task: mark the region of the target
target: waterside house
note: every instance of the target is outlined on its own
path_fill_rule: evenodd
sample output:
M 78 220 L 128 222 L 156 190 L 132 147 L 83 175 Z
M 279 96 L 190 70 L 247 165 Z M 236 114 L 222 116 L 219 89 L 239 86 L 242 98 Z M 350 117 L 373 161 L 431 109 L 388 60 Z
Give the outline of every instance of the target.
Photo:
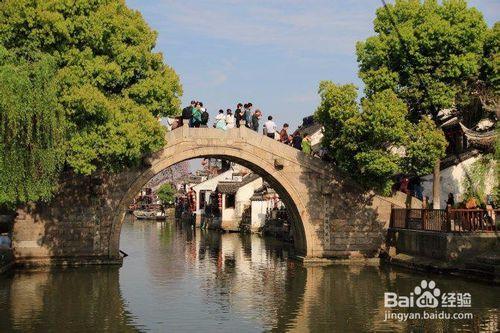
M 240 180 L 222 181 L 218 184 L 216 189 L 220 196 L 221 201 L 221 205 L 220 209 L 221 213 L 221 228 L 226 231 L 238 231 L 244 210 L 250 208 L 251 202 L 251 198 L 254 194 L 255 190 L 263 186 L 263 180 L 258 174 L 251 173 L 246 175 Z
M 233 178 L 234 169 L 230 169 L 214 177 L 208 179 L 192 187 L 196 194 L 196 226 L 200 226 L 203 214 L 205 216 L 205 210 L 209 204 L 212 204 L 213 193 L 215 192 L 219 182 L 224 181 L 231 181 Z
M 455 108 L 441 110 L 438 114 L 438 121 L 449 143 L 446 152 L 446 157 L 440 161 L 440 207 L 444 207 L 449 193 L 453 193 L 456 203 L 464 201 L 471 191 L 477 195 L 486 194 L 491 194 L 498 185 L 498 177 L 495 171 L 497 162 L 493 159 L 489 159 L 487 155 L 494 151 L 494 146 L 497 135 L 495 128 L 497 116 L 493 113 L 487 113 L 478 121 L 464 119 Z M 433 202 L 433 175 L 431 174 L 420 178 L 424 196 L 428 197 Z M 477 174 L 479 164 L 483 164 L 484 173 Z
M 318 153 L 321 148 L 321 142 L 324 135 L 323 132 L 323 126 L 315 120 L 313 115 L 303 118 L 303 123 L 299 126 L 298 131 L 302 136 L 306 135 L 306 134 L 310 136 L 312 149 L 314 153 Z
M 249 228 L 252 233 L 261 232 L 269 216 L 269 212 L 274 209 L 280 208 L 284 205 L 279 198 L 278 194 L 265 182 L 261 187 L 255 190 L 253 195 L 250 199 L 251 203 L 249 221 Z

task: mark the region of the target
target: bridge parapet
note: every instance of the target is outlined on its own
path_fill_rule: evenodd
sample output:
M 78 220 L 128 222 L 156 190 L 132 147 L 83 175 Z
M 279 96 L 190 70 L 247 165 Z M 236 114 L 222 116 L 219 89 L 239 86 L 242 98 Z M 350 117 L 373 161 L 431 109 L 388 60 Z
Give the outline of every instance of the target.
M 245 149 L 241 146 L 245 145 L 254 148 L 260 152 L 264 151 L 271 154 L 275 157 L 282 159 L 290 163 L 311 169 L 315 172 L 330 175 L 339 173 L 333 167 L 316 158 L 309 156 L 294 148 L 256 132 L 243 126 L 239 128 L 234 128 L 223 131 L 215 128 L 189 128 L 185 123 L 185 125 L 167 133 L 166 138 L 167 144 L 165 148 L 167 149 L 180 143 L 191 144 L 195 144 L 199 146 L 216 147 L 231 146 L 237 149 Z

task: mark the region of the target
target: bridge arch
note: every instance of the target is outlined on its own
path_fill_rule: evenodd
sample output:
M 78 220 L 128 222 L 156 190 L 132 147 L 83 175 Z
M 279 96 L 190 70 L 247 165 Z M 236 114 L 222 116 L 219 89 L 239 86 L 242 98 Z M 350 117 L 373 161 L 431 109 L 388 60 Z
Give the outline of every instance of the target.
M 182 127 L 167 133 L 167 142 L 164 148 L 146 159 L 144 165 L 115 174 L 98 174 L 88 177 L 69 177 L 62 182 L 59 191 L 50 203 L 40 203 L 20 208 L 15 220 L 13 234 L 13 247 L 16 261 L 21 264 L 38 263 L 42 261 L 69 263 L 120 263 L 119 248 L 121 228 L 128 205 L 143 186 L 155 175 L 166 168 L 182 161 L 203 157 L 223 158 L 245 166 L 262 176 L 280 195 L 289 210 L 295 237 L 295 247 L 299 255 L 312 259 L 329 258 L 375 257 L 384 243 L 392 205 L 405 205 L 389 198 L 384 198 L 362 190 L 346 177 L 338 173 L 330 164 L 304 154 L 298 150 L 243 127 L 223 131 L 216 129 Z
M 150 179 L 163 170 L 180 162 L 197 158 L 218 158 L 228 160 L 244 166 L 258 174 L 274 188 L 282 199 L 290 214 L 295 237 L 295 248 L 298 253 L 307 256 L 312 256 L 313 244 L 317 242 L 315 237 L 307 207 L 307 201 L 285 169 L 299 171 L 296 176 L 303 174 L 298 169 L 299 165 L 289 165 L 301 163 L 297 160 L 283 153 L 285 150 L 289 154 L 312 160 L 297 150 L 245 128 L 231 129 L 226 132 L 216 129 L 198 129 L 183 127 L 170 132 L 167 136 L 167 144 L 165 148 L 156 154 L 147 161 L 148 166 L 131 184 L 127 192 L 123 195 L 113 221 L 113 232 L 111 236 L 110 245 L 114 243 L 118 250 L 121 227 L 124 220 L 127 206 Z M 115 251 L 112 246 L 109 251 Z

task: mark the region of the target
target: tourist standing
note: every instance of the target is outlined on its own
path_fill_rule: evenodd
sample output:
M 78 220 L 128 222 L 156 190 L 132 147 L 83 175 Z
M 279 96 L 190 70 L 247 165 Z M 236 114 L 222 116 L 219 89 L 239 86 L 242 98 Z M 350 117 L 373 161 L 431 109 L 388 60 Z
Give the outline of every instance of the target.
M 243 107 L 242 103 L 238 103 L 234 114 L 236 125 L 237 129 L 238 128 L 241 126 L 241 122 L 243 118 L 243 114 L 242 105 Z
M 283 127 L 279 133 L 279 141 L 283 143 L 288 144 L 290 143 L 290 138 L 288 134 L 288 130 L 289 126 L 286 122 L 283 126 Z
M 246 103 L 244 106 L 244 116 L 246 124 L 246 127 L 251 128 L 253 128 L 253 124 L 252 119 L 253 115 L 251 110 L 252 106 L 252 103 Z
M 201 114 L 201 126 L 199 127 L 207 128 L 208 126 L 209 118 L 209 114 L 207 110 L 208 109 L 204 109 L 202 113 Z
M 276 133 L 277 127 L 274 121 L 272 116 L 268 116 L 268 121 L 264 124 L 264 128 L 267 136 L 273 139 L 275 139 L 275 135 Z
M 490 220 L 491 225 L 495 225 L 496 221 L 496 214 L 494 209 L 495 205 L 495 203 L 492 195 L 490 193 L 486 198 L 486 206 L 487 214 Z
M 231 109 L 227 109 L 226 112 L 226 125 L 228 129 L 234 128 L 235 126 L 235 119 L 232 113 L 232 111 Z
M 400 191 L 406 194 L 410 194 L 408 187 L 409 187 L 409 178 L 404 176 L 400 183 Z
M 196 107 L 193 109 L 192 116 L 192 126 L 190 127 L 194 127 L 199 128 L 201 124 L 201 116 L 204 109 L 203 108 L 203 103 L 199 102 L 198 102 Z
M 304 134 L 304 138 L 302 140 L 301 146 L 302 150 L 305 154 L 310 155 L 312 154 L 312 147 L 310 137 L 308 134 Z
M 417 199 L 422 200 L 423 198 L 423 188 L 420 182 L 421 181 L 417 179 L 414 186 L 414 195 Z
M 455 205 L 455 201 L 453 193 L 449 193 L 448 196 L 448 198 L 446 202 L 447 207 L 453 208 L 452 207 Z
M 182 126 L 186 121 L 191 127 L 191 121 L 193 110 L 195 107 L 196 103 L 193 99 L 193 101 L 191 101 L 190 105 L 184 108 L 182 111 L 181 121 L 179 125 Z
M 429 205 L 429 198 L 427 196 L 423 196 L 422 201 L 422 209 L 426 209 L 432 206 Z
M 301 136 L 299 131 L 298 130 L 294 132 L 292 139 L 292 146 L 297 149 L 300 150 L 302 150 L 302 136 Z
M 259 128 L 259 121 L 261 117 L 262 114 L 260 110 L 257 109 L 251 117 L 251 129 L 252 129 L 257 132 L 258 132 Z
M 227 129 L 225 115 L 224 117 L 224 112 L 221 108 L 219 111 L 219 113 L 216 117 L 216 122 L 214 125 L 214 127 L 220 129 L 225 130 Z

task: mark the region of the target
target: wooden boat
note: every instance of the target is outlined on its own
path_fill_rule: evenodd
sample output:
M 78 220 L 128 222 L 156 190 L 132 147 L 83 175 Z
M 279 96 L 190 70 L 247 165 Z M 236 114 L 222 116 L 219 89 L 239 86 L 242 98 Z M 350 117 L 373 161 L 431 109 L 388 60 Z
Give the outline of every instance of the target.
M 165 220 L 166 216 L 163 212 L 155 210 L 142 210 L 138 209 L 140 210 L 135 210 L 131 213 L 138 219 L 153 220 Z

